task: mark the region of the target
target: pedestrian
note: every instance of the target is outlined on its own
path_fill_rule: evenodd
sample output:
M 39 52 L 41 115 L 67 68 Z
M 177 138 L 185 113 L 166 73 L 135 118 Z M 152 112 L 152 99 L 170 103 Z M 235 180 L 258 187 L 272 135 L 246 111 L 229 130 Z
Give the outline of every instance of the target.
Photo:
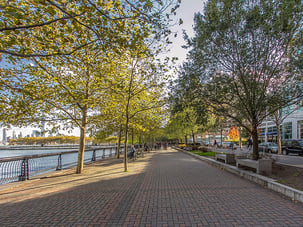
M 247 147 L 249 151 L 250 151 L 250 150 L 252 146 L 252 141 L 250 137 L 249 137 L 247 141 Z
M 148 147 L 146 143 L 144 145 L 144 151 L 148 152 L 146 151 L 148 151 Z
M 218 141 L 214 140 L 214 147 L 217 148 L 217 142 Z
M 131 152 L 130 156 L 132 157 L 136 156 L 135 155 L 136 150 L 133 144 L 131 146 Z

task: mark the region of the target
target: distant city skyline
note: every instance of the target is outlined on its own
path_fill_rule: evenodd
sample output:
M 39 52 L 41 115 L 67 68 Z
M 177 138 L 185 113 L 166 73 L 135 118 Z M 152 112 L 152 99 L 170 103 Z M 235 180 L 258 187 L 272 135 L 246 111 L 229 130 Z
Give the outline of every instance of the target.
M 16 138 L 22 137 L 32 137 L 33 133 L 35 135 L 37 135 L 38 130 L 40 132 L 46 129 L 41 128 L 31 127 L 12 127 L 8 128 L 6 127 L 1 127 L 0 130 L 0 142 L 4 141 L 3 137 L 5 133 L 6 138 L 8 137 L 13 138 L 14 135 L 14 133 Z M 72 133 L 68 132 L 69 131 L 60 130 L 59 133 L 66 135 L 80 136 L 80 130 L 78 129 L 74 129 Z M 46 133 L 46 137 L 49 136 L 49 133 Z M 6 129 L 4 134 L 4 130 L 2 129 Z

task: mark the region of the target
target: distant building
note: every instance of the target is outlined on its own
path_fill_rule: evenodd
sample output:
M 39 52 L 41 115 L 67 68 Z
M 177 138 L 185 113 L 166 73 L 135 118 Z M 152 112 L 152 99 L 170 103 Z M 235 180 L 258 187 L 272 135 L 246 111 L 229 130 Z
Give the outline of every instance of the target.
M 7 137 L 6 139 L 7 135 L 7 132 L 6 134 L 7 129 L 5 128 L 3 128 L 3 133 L 2 140 L 4 144 L 7 140 L 6 141 Z
M 303 107 L 301 102 L 298 106 L 294 105 L 283 109 L 283 110 L 284 115 L 287 115 L 284 120 L 280 126 L 280 130 L 282 139 L 303 139 Z M 272 118 L 267 118 L 266 120 L 262 122 L 259 133 L 260 139 L 263 143 L 263 141 L 272 142 L 277 142 L 277 128 L 274 121 L 273 122 Z
M 17 139 L 16 133 L 14 129 L 13 132 L 12 139 Z
M 33 130 L 32 133 L 32 137 L 37 137 L 41 136 L 41 132 L 38 130 Z

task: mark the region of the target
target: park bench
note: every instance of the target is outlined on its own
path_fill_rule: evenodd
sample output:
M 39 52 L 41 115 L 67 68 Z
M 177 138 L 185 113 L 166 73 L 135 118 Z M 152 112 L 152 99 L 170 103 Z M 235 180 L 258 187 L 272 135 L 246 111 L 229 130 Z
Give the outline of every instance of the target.
M 134 160 L 136 159 L 136 155 L 134 154 L 131 153 L 133 152 L 128 152 L 127 156 L 130 161 L 131 159 Z
M 132 152 L 128 152 L 128 159 L 131 159 L 135 161 L 138 157 L 144 157 L 143 149 L 140 148 L 136 150 L 132 156 Z
M 140 148 L 136 150 L 135 154 L 135 158 L 140 157 L 144 157 L 144 152 L 142 148 Z
M 235 158 L 235 154 L 229 153 L 224 154 L 220 153 L 216 153 L 215 158 L 215 160 L 223 160 L 225 164 L 235 164 L 236 162 Z
M 237 156 L 236 160 L 236 164 L 237 168 L 245 166 L 246 167 L 252 168 L 255 169 L 257 174 L 263 173 L 267 174 L 271 174 L 272 172 L 272 160 L 270 159 L 263 159 L 255 160 L 244 158 L 238 158 Z

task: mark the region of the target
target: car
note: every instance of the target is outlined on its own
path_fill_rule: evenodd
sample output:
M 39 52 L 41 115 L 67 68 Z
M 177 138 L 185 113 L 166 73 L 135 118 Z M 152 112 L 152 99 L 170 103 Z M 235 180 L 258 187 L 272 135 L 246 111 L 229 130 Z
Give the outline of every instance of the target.
M 202 142 L 204 146 L 209 146 L 209 141 L 204 141 Z
M 233 142 L 223 142 L 223 148 L 236 150 L 237 149 L 237 145 Z
M 278 145 L 276 143 L 268 142 L 262 142 L 264 143 L 260 143 L 258 146 L 259 153 L 260 152 L 276 153 L 278 153 Z
M 301 156 L 303 156 L 303 140 L 295 139 L 290 139 L 286 140 L 283 140 L 282 143 L 282 148 L 286 155 L 288 155 L 290 153 L 295 153 Z
M 218 147 L 222 147 L 222 142 L 220 141 L 218 141 L 217 144 Z

